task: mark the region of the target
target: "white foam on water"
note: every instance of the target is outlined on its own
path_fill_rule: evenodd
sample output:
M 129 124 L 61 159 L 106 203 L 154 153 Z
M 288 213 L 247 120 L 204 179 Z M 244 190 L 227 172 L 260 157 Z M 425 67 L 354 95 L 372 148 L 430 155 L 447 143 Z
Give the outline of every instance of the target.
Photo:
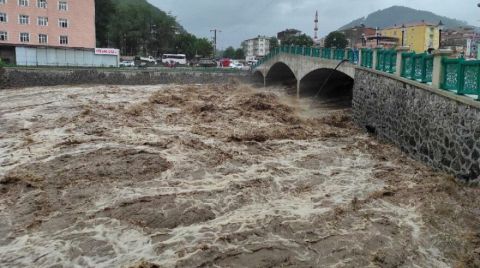
M 373 139 L 365 134 L 332 139 L 316 138 L 305 140 L 287 139 L 262 142 L 265 149 L 257 153 L 248 153 L 248 145 L 190 133 L 191 126 L 170 125 L 160 120 L 167 114 L 179 109 L 164 107 L 158 113 L 159 119 L 151 124 L 115 125 L 101 141 L 80 131 L 69 132 L 71 126 L 56 127 L 51 123 L 63 116 L 71 116 L 82 112 L 81 106 L 97 102 L 101 104 L 120 104 L 128 106 L 140 103 L 156 91 L 166 89 L 182 92 L 181 86 L 84 87 L 32 88 L 28 89 L 0 91 L 0 120 L 11 125 L 18 124 L 29 129 L 36 124 L 35 115 L 43 115 L 39 120 L 50 126 L 31 134 L 34 141 L 29 150 L 23 146 L 23 137 L 14 132 L 0 137 L 0 176 L 21 165 L 36 162 L 47 162 L 65 155 L 75 156 L 105 148 L 137 149 L 157 154 L 171 163 L 173 167 L 152 180 L 120 182 L 100 187 L 89 205 L 74 211 L 84 217 L 70 227 L 49 232 L 35 229 L 14 237 L 8 244 L 0 245 L 0 261 L 11 267 L 48 267 L 59 264 L 65 267 L 124 267 L 142 260 L 151 261 L 165 267 L 175 267 L 181 261 L 188 261 L 200 255 L 202 245 L 216 247 L 223 252 L 249 252 L 248 247 L 270 245 L 286 247 L 300 260 L 308 262 L 319 257 L 296 241 L 270 229 L 270 223 L 276 223 L 287 231 L 296 226 L 310 226 L 313 219 L 327 215 L 338 207 L 349 208 L 354 199 L 362 200 L 387 186 L 383 180 L 374 178 L 375 166 L 380 163 L 370 155 L 357 149 L 347 150 L 353 143 Z M 172 229 L 154 230 L 143 229 L 129 222 L 95 216 L 101 211 L 143 198 L 157 198 L 163 196 L 175 196 L 175 204 L 207 209 L 215 214 L 214 218 L 185 226 L 181 224 Z M 432 245 L 417 207 L 377 201 L 364 208 L 385 215 L 409 235 L 420 252 L 421 258 L 410 263 L 421 267 L 448 267 L 440 250 Z M 321 107 L 309 109 L 310 101 L 292 99 L 279 94 L 284 102 L 299 107 L 298 113 L 305 118 L 315 117 L 318 113 L 330 111 Z M 337 235 L 364 234 L 368 222 L 359 220 L 347 228 L 336 227 Z M 232 158 L 218 165 L 210 165 L 204 161 L 214 149 L 230 153 Z M 0 223 L 10 226 L 16 222 L 3 198 L 0 202 Z M 213 148 L 211 152 L 200 152 L 179 142 L 185 140 L 195 140 Z M 59 143 L 71 137 L 88 141 L 69 148 L 57 148 Z M 143 145 L 146 141 L 163 141 L 169 139 L 174 140 L 166 149 Z M 226 236 L 240 236 L 243 240 L 224 241 Z M 339 260 L 330 267 L 341 267 L 349 260 Z M 269 124 L 250 121 L 251 125 L 269 127 Z M 352 241 L 352 247 L 361 247 L 360 241 Z M 61 215 L 53 213 L 44 219 L 48 220 Z M 153 239 L 158 235 L 165 236 L 160 242 Z M 382 162 L 383 166 L 394 166 L 390 163 Z M 201 174 L 196 177 L 191 174 L 197 171 Z M 235 129 L 240 134 L 247 130 Z M 327 226 L 336 225 L 328 221 Z

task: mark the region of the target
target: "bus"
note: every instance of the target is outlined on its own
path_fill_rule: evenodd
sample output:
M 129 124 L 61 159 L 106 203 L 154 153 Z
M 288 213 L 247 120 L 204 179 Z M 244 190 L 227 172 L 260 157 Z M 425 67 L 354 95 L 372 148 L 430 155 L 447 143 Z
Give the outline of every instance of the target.
M 181 65 L 185 65 L 187 64 L 186 55 L 184 54 L 163 54 L 162 57 L 162 62 L 164 65 L 168 65 L 172 63 L 173 62 L 176 64 Z

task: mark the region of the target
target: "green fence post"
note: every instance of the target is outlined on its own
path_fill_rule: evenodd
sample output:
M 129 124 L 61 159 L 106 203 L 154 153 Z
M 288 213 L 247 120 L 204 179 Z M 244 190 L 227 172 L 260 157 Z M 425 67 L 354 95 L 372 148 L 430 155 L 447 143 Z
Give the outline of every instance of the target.
M 423 53 L 421 57 L 422 64 L 421 65 L 422 70 L 421 71 L 421 82 L 423 83 L 427 83 L 427 63 L 428 55 L 425 53 Z
M 373 64 L 372 68 L 376 70 L 381 70 L 381 56 L 382 58 L 383 51 L 382 47 L 375 47 L 374 51 L 373 52 Z
M 336 47 L 331 47 L 330 50 L 330 54 L 329 59 L 333 59 L 331 60 L 335 59 L 335 55 Z
M 464 95 L 464 88 L 465 76 L 465 72 L 464 59 L 460 57 L 459 62 L 457 68 L 457 94 L 460 95 Z
M 416 69 L 417 57 L 416 53 L 412 53 L 414 54 L 410 54 L 412 55 L 410 56 L 412 60 L 411 59 L 412 66 L 411 70 L 410 77 L 411 80 L 415 80 Z
M 358 61 L 358 65 L 360 66 L 364 66 L 362 65 L 363 63 L 363 52 L 364 48 L 359 48 L 358 54 L 359 56 Z
M 407 57 L 407 53 L 405 52 L 404 51 L 401 55 L 401 63 L 402 61 L 401 67 L 402 65 L 401 73 L 401 77 L 406 77 L 406 69 Z

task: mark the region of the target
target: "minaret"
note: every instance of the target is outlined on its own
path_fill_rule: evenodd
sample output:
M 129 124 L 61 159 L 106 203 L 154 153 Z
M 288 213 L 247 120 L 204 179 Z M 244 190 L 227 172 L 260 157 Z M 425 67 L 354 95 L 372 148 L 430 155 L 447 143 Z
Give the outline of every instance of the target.
M 317 41 L 318 39 L 318 29 L 319 31 L 318 22 L 319 22 L 318 17 L 318 11 L 317 9 L 315 16 L 314 24 L 315 22 L 314 31 L 314 41 Z

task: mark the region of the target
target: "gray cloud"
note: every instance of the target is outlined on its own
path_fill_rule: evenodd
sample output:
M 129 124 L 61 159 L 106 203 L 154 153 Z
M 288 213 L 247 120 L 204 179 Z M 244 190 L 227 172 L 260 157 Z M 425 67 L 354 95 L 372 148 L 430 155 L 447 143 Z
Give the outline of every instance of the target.
M 395 5 L 400 5 L 418 9 L 427 10 L 442 15 L 466 21 L 472 25 L 479 25 L 480 13 L 480 8 L 476 7 L 478 1 L 468 0 L 334 0 L 227 0 L 148 0 L 154 5 L 165 11 L 170 11 L 188 31 L 202 37 L 211 37 L 210 29 L 217 28 L 222 30 L 219 36 L 219 48 L 230 46 L 238 47 L 241 41 L 258 35 L 267 35 L 271 36 L 286 28 L 297 28 L 313 36 L 313 21 L 315 10 L 319 10 L 320 35 L 324 35 L 355 19 L 365 16 L 372 12 Z

